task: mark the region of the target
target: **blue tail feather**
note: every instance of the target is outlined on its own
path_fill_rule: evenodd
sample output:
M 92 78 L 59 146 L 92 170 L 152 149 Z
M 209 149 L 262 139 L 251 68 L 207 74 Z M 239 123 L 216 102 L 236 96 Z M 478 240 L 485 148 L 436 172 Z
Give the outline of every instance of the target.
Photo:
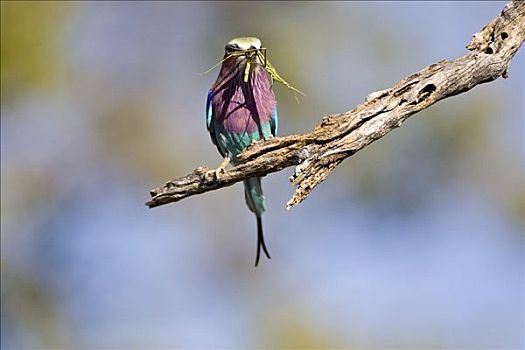
M 261 185 L 261 178 L 249 178 L 244 181 L 245 197 L 248 208 L 257 216 L 261 216 L 265 210 L 264 196 Z
M 255 267 L 257 267 L 259 261 L 261 248 L 265 254 L 268 259 L 272 259 L 271 258 L 265 244 L 263 232 L 262 222 L 262 218 L 259 216 L 256 217 L 257 221 L 257 251 L 256 256 Z
M 255 266 L 257 266 L 259 261 L 261 249 L 270 260 L 270 256 L 266 247 L 264 240 L 263 230 L 262 223 L 262 215 L 265 210 L 264 196 L 261 185 L 261 178 L 250 178 L 244 181 L 245 193 L 245 197 L 248 208 L 256 215 L 257 223 L 257 249 Z

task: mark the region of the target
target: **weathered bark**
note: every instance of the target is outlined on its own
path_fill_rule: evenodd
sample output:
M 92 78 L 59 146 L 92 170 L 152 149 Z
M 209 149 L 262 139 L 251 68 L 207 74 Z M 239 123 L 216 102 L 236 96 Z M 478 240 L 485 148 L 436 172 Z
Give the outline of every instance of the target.
M 399 126 L 410 116 L 445 98 L 465 92 L 480 84 L 492 81 L 501 76 L 506 78 L 510 61 L 525 39 L 525 2 L 515 0 L 506 4 L 500 15 L 495 18 L 478 33 L 474 34 L 473 38 L 467 47 L 471 52 L 453 61 L 441 60 L 402 80 L 394 86 L 388 89 L 369 94 L 365 102 L 352 110 L 338 115 L 329 115 L 322 118 L 322 123 L 308 134 L 286 136 L 258 142 L 245 150 L 239 157 L 244 163 L 234 167 L 217 177 L 216 172 L 205 167 L 199 167 L 190 174 L 170 181 L 161 187 L 150 191 L 151 199 L 145 204 L 152 208 L 194 195 L 232 185 L 249 177 L 260 176 L 279 171 L 290 166 L 296 166 L 294 175 L 289 179 L 297 187 L 293 196 L 287 203 L 288 209 L 304 200 L 318 184 L 322 182 L 340 162 Z

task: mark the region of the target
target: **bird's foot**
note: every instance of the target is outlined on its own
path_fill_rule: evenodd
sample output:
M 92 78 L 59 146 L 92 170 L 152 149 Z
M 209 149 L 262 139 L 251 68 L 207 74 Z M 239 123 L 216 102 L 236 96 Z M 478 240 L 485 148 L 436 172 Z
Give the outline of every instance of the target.
M 260 139 L 252 139 L 250 145 L 251 146 L 252 146 L 262 141 L 269 140 L 275 137 L 273 135 L 269 135 L 267 136 L 266 136 Z
M 230 163 L 230 157 L 225 157 L 223 161 L 221 163 L 215 170 L 215 178 L 218 179 L 224 174 L 225 174 L 225 170 L 226 166 Z

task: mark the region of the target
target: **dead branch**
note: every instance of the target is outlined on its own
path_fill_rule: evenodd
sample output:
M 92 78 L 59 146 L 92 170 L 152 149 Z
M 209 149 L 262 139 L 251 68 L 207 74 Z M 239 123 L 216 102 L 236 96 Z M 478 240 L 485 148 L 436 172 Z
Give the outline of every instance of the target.
M 453 61 L 441 60 L 402 80 L 391 88 L 369 94 L 364 103 L 347 112 L 323 117 L 321 124 L 308 134 L 286 136 L 258 142 L 245 150 L 239 157 L 244 163 L 232 168 L 217 178 L 216 172 L 205 167 L 199 167 L 189 175 L 169 181 L 164 186 L 150 191 L 151 198 L 146 204 L 150 208 L 177 201 L 190 196 L 232 185 L 249 177 L 260 176 L 279 171 L 290 166 L 296 166 L 294 174 L 289 180 L 297 187 L 294 194 L 286 205 L 288 209 L 304 200 L 318 184 L 325 180 L 332 170 L 345 159 L 399 126 L 410 116 L 443 99 L 466 92 L 477 85 L 495 80 L 501 76 L 507 78 L 507 71 L 512 58 L 525 40 L 525 1 L 515 0 L 507 3 L 502 12 L 473 37 L 467 47 L 471 52 Z

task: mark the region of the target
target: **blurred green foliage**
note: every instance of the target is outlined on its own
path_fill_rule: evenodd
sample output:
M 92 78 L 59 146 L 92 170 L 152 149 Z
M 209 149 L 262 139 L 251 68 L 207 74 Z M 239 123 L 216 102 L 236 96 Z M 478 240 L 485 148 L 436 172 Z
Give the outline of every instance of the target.
M 61 69 L 62 65 L 58 47 L 60 37 L 58 33 L 64 22 L 65 16 L 69 6 L 69 2 L 25 1 L 1 1 L 1 99 L 15 97 L 25 90 L 35 88 L 45 88 L 57 82 L 63 73 Z
M 318 320 L 313 319 L 306 315 L 304 306 L 297 307 L 290 306 L 274 313 L 263 324 L 267 333 L 263 343 L 265 343 L 264 348 L 301 349 L 332 349 L 340 346 L 344 342 L 341 336 L 334 334 L 334 332 L 319 324 Z M 345 347 L 349 347 L 347 343 Z
M 4 268 L 6 264 L 2 261 L 0 268 L 2 276 L 2 300 L 9 300 L 9 303 L 2 303 L 2 318 L 8 321 L 18 327 L 24 328 L 38 336 L 32 347 L 41 348 L 39 347 L 48 348 L 55 347 L 66 348 L 68 343 L 67 338 L 63 331 L 64 327 L 57 311 L 54 307 L 54 296 L 51 290 L 43 290 L 41 285 L 36 283 L 33 279 L 28 279 L 19 274 L 12 274 L 9 268 Z

